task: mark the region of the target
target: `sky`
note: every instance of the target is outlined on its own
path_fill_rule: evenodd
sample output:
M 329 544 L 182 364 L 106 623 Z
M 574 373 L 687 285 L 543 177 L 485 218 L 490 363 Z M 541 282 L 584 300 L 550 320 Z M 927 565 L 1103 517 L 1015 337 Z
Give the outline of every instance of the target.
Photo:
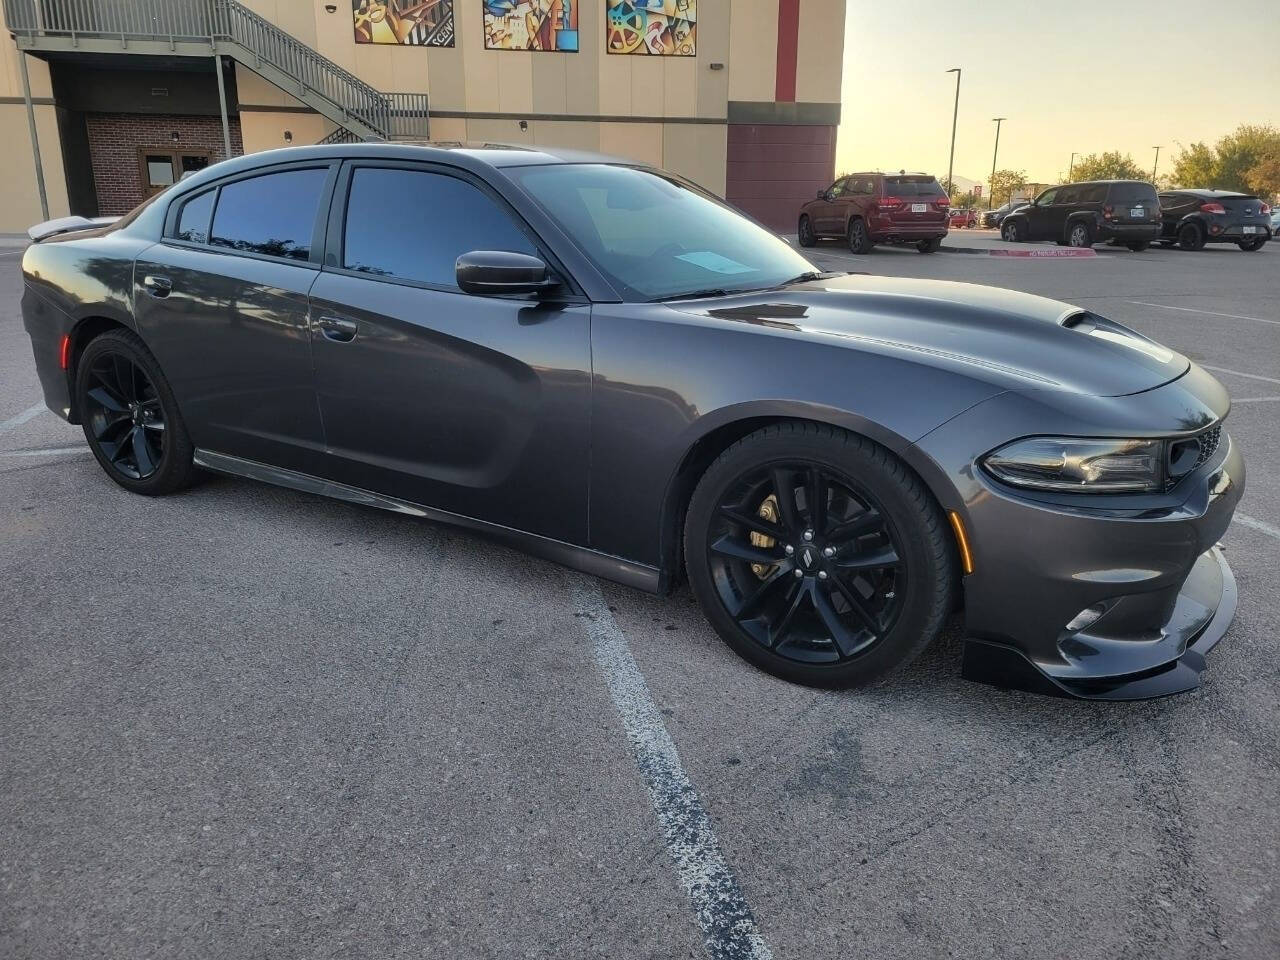
M 1214 141 L 1243 123 L 1280 123 L 1280 0 L 1163 0 L 1082 0 L 1048 5 L 1030 0 L 913 0 L 907 3 L 849 0 L 845 34 L 841 123 L 837 145 L 837 171 L 916 169 L 946 179 L 956 78 L 947 68 L 962 68 L 955 152 L 955 177 L 984 182 L 990 176 L 997 115 L 1009 118 L 1001 126 L 998 167 L 1025 171 L 1030 182 L 1051 183 L 1066 179 L 1071 154 L 1120 150 L 1148 169 L 1160 144 L 1159 172 L 1169 172 L 1180 145 Z M 1178 64 L 1187 55 L 1194 69 Z

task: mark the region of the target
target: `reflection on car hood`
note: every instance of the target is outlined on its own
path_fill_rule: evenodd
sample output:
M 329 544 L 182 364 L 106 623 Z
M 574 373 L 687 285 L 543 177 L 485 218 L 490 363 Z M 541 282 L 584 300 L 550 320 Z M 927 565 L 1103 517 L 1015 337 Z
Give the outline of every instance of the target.
M 1062 389 L 1098 396 L 1118 396 L 1146 391 L 1181 376 L 1190 367 L 1187 358 L 1117 323 L 1062 302 L 1009 290 L 964 283 L 865 276 L 841 276 L 772 290 L 669 304 L 675 309 L 721 321 L 759 325 L 872 352 L 880 352 L 952 369 L 958 366 L 1008 389 Z

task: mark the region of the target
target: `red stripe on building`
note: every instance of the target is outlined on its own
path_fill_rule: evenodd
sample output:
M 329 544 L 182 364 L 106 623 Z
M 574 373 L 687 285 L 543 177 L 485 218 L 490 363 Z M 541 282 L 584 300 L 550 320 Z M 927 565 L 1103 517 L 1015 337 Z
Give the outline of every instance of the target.
M 775 93 L 775 99 L 779 102 L 794 102 L 796 97 L 796 83 L 800 0 L 779 0 L 778 13 L 778 36 Z

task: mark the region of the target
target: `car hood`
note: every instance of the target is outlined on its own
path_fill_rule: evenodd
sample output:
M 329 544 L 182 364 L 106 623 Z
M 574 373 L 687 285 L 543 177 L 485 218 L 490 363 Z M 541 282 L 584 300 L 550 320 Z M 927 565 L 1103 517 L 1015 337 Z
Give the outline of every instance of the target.
M 954 369 L 961 369 L 1008 389 L 1060 389 L 1098 396 L 1121 396 L 1150 390 L 1183 375 L 1190 366 L 1187 358 L 1118 323 L 1064 302 L 994 287 L 954 282 L 849 275 L 743 294 L 670 303 L 673 308 L 723 322 L 758 325 L 778 331 Z

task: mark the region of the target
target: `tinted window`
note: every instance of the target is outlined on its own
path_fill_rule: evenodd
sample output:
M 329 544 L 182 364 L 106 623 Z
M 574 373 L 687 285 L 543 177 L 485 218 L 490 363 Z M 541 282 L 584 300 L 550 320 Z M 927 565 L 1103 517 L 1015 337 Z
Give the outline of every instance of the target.
M 457 256 L 475 250 L 498 250 L 534 254 L 538 251 L 505 211 L 477 187 L 453 176 L 405 169 L 359 168 L 353 172 L 347 209 L 343 264 L 348 269 L 442 285 L 455 285 Z
M 181 210 L 177 226 L 176 237 L 182 240 L 199 243 L 207 243 L 209 223 L 213 203 L 214 191 L 207 191 L 186 201 Z
M 506 171 L 557 222 L 604 274 L 631 299 L 669 297 L 709 289 L 754 289 L 775 286 L 816 268 L 773 234 L 703 192 L 653 171 L 606 164 L 558 164 L 510 168 Z
M 1142 202 L 1157 203 L 1155 188 L 1151 184 L 1136 182 L 1120 182 L 1111 185 L 1109 198 L 1112 203 L 1121 204 L 1136 202 Z
M 934 177 L 902 176 L 890 177 L 886 176 L 884 180 L 884 195 L 901 197 L 918 196 L 936 196 L 945 194 L 944 190 Z
M 319 201 L 327 174 L 327 169 L 319 168 L 269 174 L 224 185 L 221 189 L 213 222 L 210 243 L 242 251 L 301 260 L 308 260 Z
M 830 189 L 829 194 L 833 200 L 849 191 L 850 183 L 849 178 L 841 178 L 834 183 Z
M 1081 201 L 1087 203 L 1101 203 L 1106 199 L 1107 189 L 1107 184 L 1095 184 L 1083 188 Z
M 1046 191 L 1037 197 L 1034 202 L 1038 205 L 1047 205 L 1055 202 L 1055 198 L 1059 192 L 1057 188 L 1046 190 Z
M 1084 192 L 1084 188 L 1076 186 L 1068 186 L 1060 189 L 1054 202 L 1058 204 L 1068 205 L 1079 203 L 1081 200 Z

